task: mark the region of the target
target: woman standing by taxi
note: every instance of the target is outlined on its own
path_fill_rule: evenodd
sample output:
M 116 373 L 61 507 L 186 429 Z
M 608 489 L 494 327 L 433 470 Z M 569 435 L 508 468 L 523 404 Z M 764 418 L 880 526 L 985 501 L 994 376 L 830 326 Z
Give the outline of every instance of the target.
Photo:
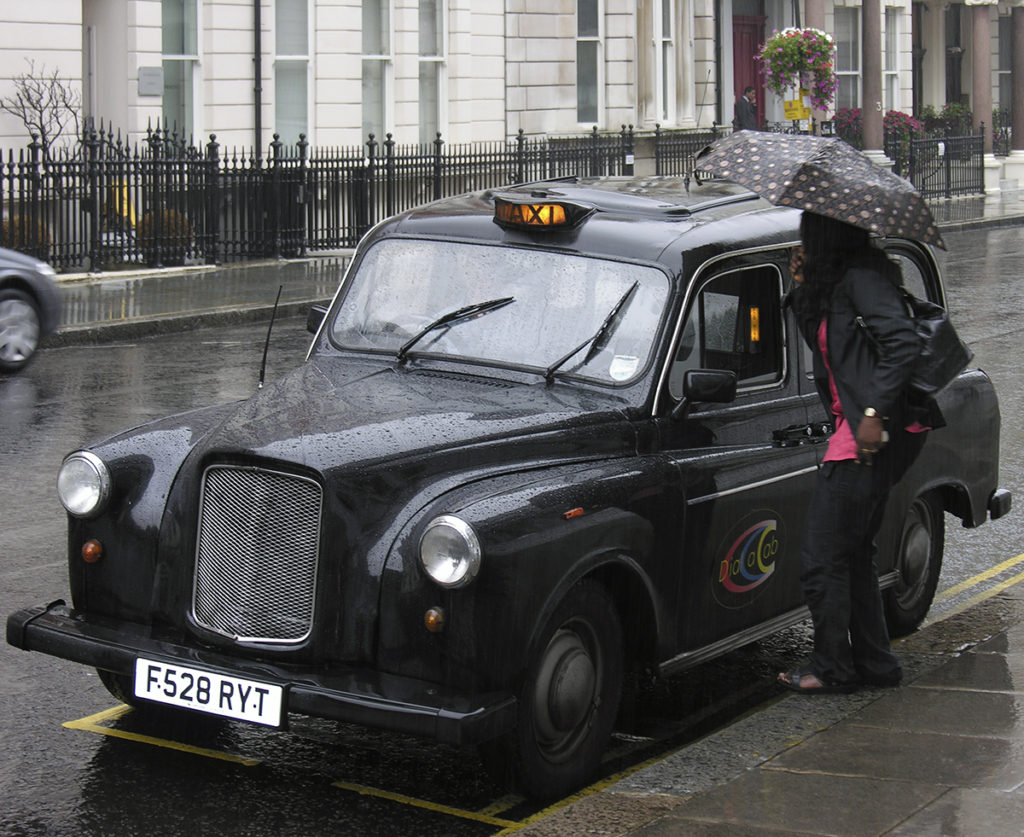
M 875 563 L 876 540 L 890 491 L 920 452 L 926 433 L 908 404 L 906 393 L 912 365 L 919 352 L 919 340 L 900 293 L 900 272 L 880 248 L 873 246 L 868 231 L 805 210 L 801 220 L 802 249 L 795 253 L 790 267 L 797 285 L 789 298 L 814 357 L 814 380 L 834 426 L 811 501 L 801 551 L 801 578 L 814 629 L 814 648 L 806 667 L 779 674 L 781 684 L 805 695 L 852 691 L 860 685 L 896 686 L 902 678 L 900 662 L 891 651 Z M 933 415 L 928 423 L 934 427 L 942 419 Z

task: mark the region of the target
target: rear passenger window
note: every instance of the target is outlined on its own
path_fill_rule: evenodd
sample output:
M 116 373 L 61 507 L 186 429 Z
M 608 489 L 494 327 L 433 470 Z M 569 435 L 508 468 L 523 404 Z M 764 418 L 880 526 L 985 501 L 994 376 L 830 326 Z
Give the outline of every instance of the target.
M 889 253 L 890 258 L 899 266 L 902 277 L 903 287 L 913 295 L 923 299 L 930 298 L 920 266 L 910 258 L 902 254 Z
M 727 272 L 714 277 L 702 285 L 688 312 L 669 379 L 669 393 L 677 400 L 682 397 L 683 376 L 687 370 L 700 368 L 734 371 L 741 387 L 770 384 L 781 380 L 785 373 L 782 347 L 781 276 L 772 265 Z

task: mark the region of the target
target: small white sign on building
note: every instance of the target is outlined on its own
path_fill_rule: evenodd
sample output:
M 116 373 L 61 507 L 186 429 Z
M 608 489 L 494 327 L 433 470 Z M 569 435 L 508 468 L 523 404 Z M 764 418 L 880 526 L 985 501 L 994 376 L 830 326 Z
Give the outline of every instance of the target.
M 163 96 L 163 68 L 159 66 L 155 67 L 140 67 L 138 71 L 138 94 L 141 96 Z

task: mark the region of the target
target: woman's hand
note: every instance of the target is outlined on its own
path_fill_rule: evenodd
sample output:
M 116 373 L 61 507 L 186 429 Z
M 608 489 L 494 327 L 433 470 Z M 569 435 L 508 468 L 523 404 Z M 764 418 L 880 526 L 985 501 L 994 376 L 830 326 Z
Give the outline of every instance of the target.
M 803 271 L 803 261 L 804 257 L 802 247 L 799 246 L 792 249 L 789 264 L 791 275 L 795 284 L 802 284 L 804 280 Z

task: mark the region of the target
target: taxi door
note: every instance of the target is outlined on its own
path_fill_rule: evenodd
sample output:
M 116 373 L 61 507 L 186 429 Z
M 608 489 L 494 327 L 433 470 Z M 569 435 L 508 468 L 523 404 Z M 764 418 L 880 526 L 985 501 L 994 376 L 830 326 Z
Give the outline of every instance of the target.
M 799 551 L 806 509 L 815 481 L 818 459 L 808 406 L 819 397 L 802 385 L 801 339 L 792 316 L 780 303 L 789 278 L 784 250 L 722 262 L 692 280 L 663 384 L 659 425 L 663 453 L 678 470 L 681 484 L 679 541 L 669 547 L 675 572 L 676 654 L 745 643 L 772 620 L 802 608 Z M 737 395 L 730 404 L 692 403 L 684 419 L 670 417 L 669 410 L 682 399 L 684 374 L 691 369 L 731 370 L 737 377 Z

